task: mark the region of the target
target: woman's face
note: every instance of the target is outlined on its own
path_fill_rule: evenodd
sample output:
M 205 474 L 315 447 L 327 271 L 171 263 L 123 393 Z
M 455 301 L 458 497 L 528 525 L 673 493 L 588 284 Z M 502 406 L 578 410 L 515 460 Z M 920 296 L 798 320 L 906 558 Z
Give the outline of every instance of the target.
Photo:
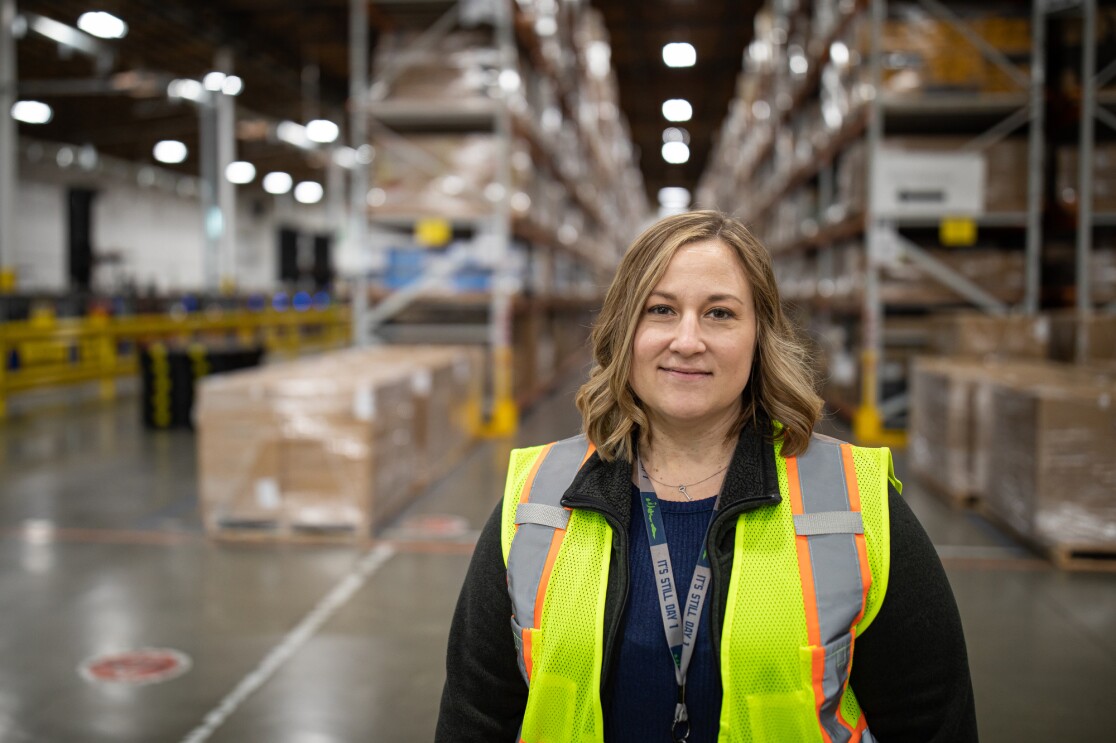
M 741 394 L 749 379 L 756 343 L 756 320 L 750 283 L 735 253 L 719 239 L 690 243 L 677 251 L 662 278 L 647 299 L 636 328 L 629 381 L 654 426 L 721 422 L 726 417 L 733 421 L 740 408 Z

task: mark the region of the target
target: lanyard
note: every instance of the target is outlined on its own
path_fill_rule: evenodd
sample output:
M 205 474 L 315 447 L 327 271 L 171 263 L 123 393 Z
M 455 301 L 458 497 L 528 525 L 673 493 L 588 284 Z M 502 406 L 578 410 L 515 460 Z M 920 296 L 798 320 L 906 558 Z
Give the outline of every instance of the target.
M 693 652 L 702 609 L 711 579 L 711 571 L 705 542 L 708 536 L 708 529 L 695 569 L 684 607 L 680 609 L 668 547 L 664 523 L 660 511 L 658 498 L 643 465 L 639 461 L 639 483 L 642 513 L 650 545 L 651 559 L 657 582 L 657 591 L 665 634 L 674 663 L 678 694 L 671 736 L 677 742 L 686 740 L 689 736 L 690 726 L 685 698 L 686 676 Z M 714 505 L 714 515 L 719 505 L 719 493 Z

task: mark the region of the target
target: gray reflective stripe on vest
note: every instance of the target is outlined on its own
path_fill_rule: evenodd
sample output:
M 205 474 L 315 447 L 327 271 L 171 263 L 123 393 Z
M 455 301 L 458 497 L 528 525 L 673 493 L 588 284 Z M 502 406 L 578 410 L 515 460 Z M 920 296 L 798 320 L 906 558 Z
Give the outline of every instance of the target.
M 824 697 L 819 712 L 820 722 L 834 743 L 847 743 L 853 735 L 838 720 L 840 701 L 850 668 L 851 628 L 863 609 L 864 589 L 855 535 L 864 531 L 860 512 L 851 512 L 840 444 L 826 439 L 813 438 L 807 451 L 796 459 L 803 504 L 803 516 L 795 515 L 796 533 L 806 535 L 814 581 L 820 641 L 826 647 L 822 688 Z
M 548 526 L 554 529 L 565 529 L 568 523 L 570 512 L 561 506 L 553 506 L 541 503 L 527 502 L 518 505 L 515 516 L 515 525 L 532 524 Z
M 794 515 L 795 533 L 801 536 L 811 536 L 823 534 L 864 534 L 862 515 L 858 512 L 843 511 L 845 512 L 823 512 L 798 515 Z
M 561 498 L 578 472 L 589 446 L 587 438 L 582 434 L 553 444 L 538 467 L 533 481 L 525 484 L 524 489 L 530 486 L 529 501 L 517 506 L 516 520 L 519 524 L 510 546 L 507 563 L 507 577 L 513 612 L 513 628 L 517 623 L 520 628 L 537 627 L 538 618 L 534 616 L 535 605 L 553 534 L 556 529 L 565 527 L 565 523 L 559 526 L 554 521 L 555 509 L 569 514 L 560 504 Z M 526 675 L 521 651 L 520 654 L 521 671 Z M 521 523 L 520 515 L 526 516 Z M 517 644 L 521 641 L 517 634 Z

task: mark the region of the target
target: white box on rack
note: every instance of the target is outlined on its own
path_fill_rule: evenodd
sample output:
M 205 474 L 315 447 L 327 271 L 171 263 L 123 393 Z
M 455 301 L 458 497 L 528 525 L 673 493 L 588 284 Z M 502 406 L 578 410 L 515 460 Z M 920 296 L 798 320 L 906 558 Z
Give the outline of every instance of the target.
M 974 216 L 984 213 L 985 199 L 986 163 L 982 153 L 916 151 L 883 147 L 878 151 L 873 166 L 872 208 L 876 215 L 902 217 Z

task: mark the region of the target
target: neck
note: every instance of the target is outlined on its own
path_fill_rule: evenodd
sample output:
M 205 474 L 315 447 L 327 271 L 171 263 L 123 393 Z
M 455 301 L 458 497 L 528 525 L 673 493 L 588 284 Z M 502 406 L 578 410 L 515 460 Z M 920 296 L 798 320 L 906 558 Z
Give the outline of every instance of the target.
M 687 425 L 679 425 L 650 418 L 650 431 L 640 431 L 639 450 L 645 462 L 651 458 L 661 467 L 680 462 L 695 464 L 707 462 L 724 463 L 728 454 L 735 448 L 735 441 L 728 441 L 728 435 L 736 421 L 736 414 L 734 410 L 731 415 L 723 415 L 719 420 Z
M 671 485 L 693 485 L 687 490 L 691 498 L 696 499 L 714 496 L 719 491 L 724 473 L 709 477 L 728 464 L 735 447 L 735 441 L 729 440 L 728 434 L 736 418 L 732 416 L 711 424 L 707 421 L 701 425 L 683 427 L 659 424 L 652 419 L 650 436 L 646 431 L 641 433 L 639 444 L 640 458 L 652 478 Z M 659 496 L 674 500 L 683 500 L 681 494 L 656 484 Z

